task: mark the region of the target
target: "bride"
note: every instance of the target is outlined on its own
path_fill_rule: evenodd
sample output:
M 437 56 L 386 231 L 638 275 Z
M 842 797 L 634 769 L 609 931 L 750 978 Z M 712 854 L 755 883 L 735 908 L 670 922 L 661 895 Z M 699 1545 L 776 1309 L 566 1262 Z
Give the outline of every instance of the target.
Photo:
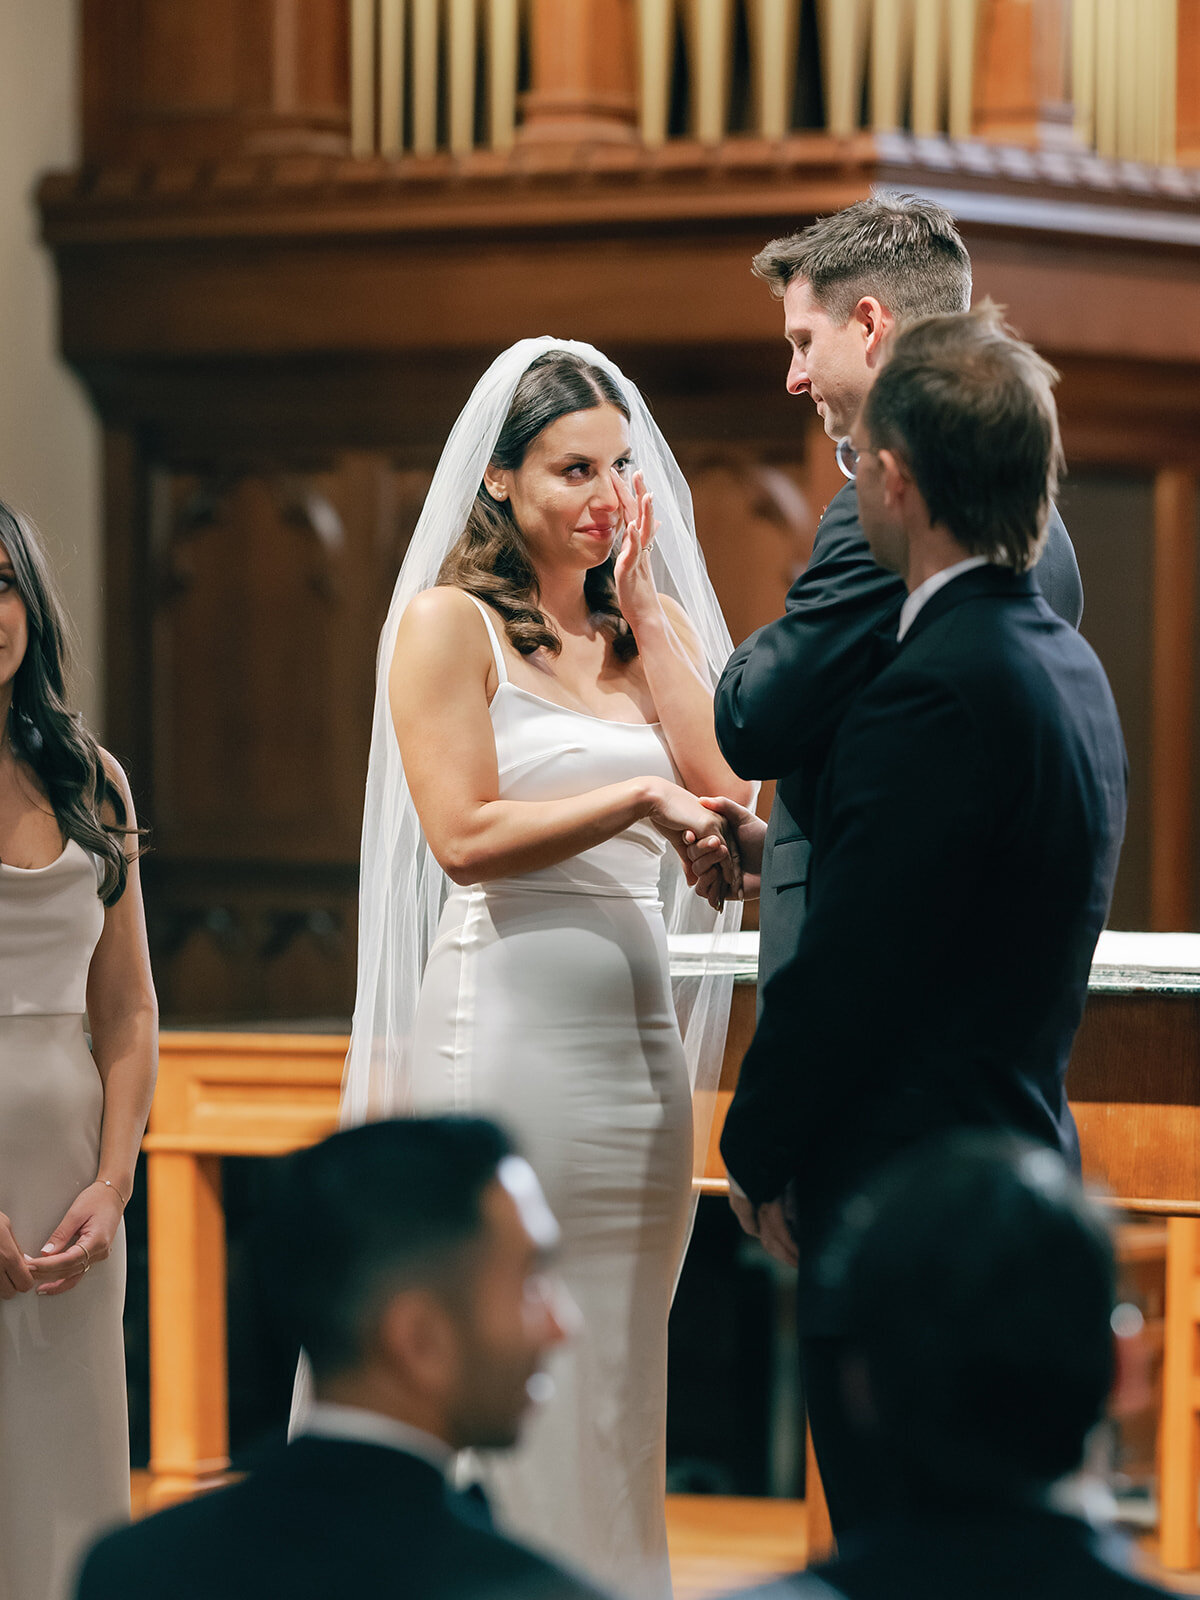
M 343 1104 L 346 1121 L 410 1110 L 492 1112 L 508 1125 L 535 1168 L 564 1232 L 560 1272 L 581 1313 L 579 1329 L 552 1369 L 555 1397 L 537 1409 L 520 1449 L 483 1465 L 490 1495 L 505 1526 L 620 1592 L 646 1597 L 670 1594 L 664 1515 L 667 1316 L 693 1212 L 693 1168 L 703 1164 L 730 987 L 702 952 L 737 924 L 735 904 L 718 915 L 694 899 L 668 843 L 713 833 L 714 817 L 695 796 L 722 794 L 748 805 L 753 794 L 727 767 L 715 743 L 711 686 L 731 647 L 696 541 L 687 486 L 635 386 L 590 345 L 523 340 L 489 368 L 451 433 L 398 581 L 382 639 L 362 855 L 359 984 Z M 671 993 L 667 930 L 708 932 L 694 977 Z

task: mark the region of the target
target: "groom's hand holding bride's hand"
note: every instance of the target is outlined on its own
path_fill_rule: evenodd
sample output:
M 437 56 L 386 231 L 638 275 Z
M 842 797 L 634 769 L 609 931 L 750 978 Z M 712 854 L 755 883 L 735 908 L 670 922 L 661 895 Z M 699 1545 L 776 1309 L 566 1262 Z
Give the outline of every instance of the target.
M 798 1266 L 798 1253 L 787 1219 L 786 1195 L 756 1207 L 741 1189 L 733 1178 L 729 1176 L 729 1198 L 731 1207 L 745 1233 L 758 1240 L 772 1257 L 784 1264 L 793 1267 Z
M 690 866 L 689 881 L 694 882 L 697 894 L 712 903 L 714 893 L 726 879 L 727 841 L 731 834 L 740 867 L 740 889 L 737 898 L 752 899 L 759 895 L 766 824 L 752 811 L 725 797 L 703 797 L 700 803 L 721 818 L 724 826 L 721 836 L 714 836 L 710 830 L 685 836 Z
M 664 780 L 655 779 L 651 781 L 651 807 L 649 819 L 675 849 L 679 857 L 689 884 L 697 885 L 697 876 L 690 857 L 690 843 L 701 836 L 706 854 L 721 865 L 710 869 L 707 880 L 710 888 L 703 896 L 718 911 L 727 898 L 741 897 L 740 864 L 730 825 L 687 790 Z

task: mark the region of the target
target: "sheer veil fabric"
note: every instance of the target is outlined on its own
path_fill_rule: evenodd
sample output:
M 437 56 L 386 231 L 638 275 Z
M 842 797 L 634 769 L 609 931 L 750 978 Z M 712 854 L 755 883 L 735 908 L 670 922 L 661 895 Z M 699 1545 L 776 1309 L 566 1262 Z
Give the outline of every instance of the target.
M 377 681 L 362 836 L 357 995 L 344 1078 L 341 1117 L 344 1126 L 411 1110 L 411 1039 L 421 977 L 450 885 L 425 841 L 407 784 L 390 714 L 388 679 L 400 618 L 416 593 L 435 584 L 443 559 L 461 533 L 521 377 L 532 361 L 551 350 L 567 351 L 607 371 L 628 400 L 632 464 L 643 473 L 661 523 L 651 560 L 659 590 L 677 599 L 696 629 L 713 686 L 733 647 L 695 533 L 691 495 L 683 475 L 638 390 L 603 353 L 584 343 L 538 338 L 521 341 L 500 355 L 481 378 L 448 438 L 395 586 L 377 657 Z M 733 986 L 728 950 L 741 919 L 741 905 L 733 901 L 717 916 L 688 887 L 673 851 L 666 851 L 660 888 L 668 936 L 702 935 L 689 940 L 689 975 L 672 982 L 693 1092 L 696 1176 L 704 1171 Z

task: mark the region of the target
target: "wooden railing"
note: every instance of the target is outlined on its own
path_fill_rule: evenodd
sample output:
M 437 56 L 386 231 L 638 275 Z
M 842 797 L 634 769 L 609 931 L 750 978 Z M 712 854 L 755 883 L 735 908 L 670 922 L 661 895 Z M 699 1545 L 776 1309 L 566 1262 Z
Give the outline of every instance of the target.
M 549 138 L 637 142 L 653 150 L 681 137 L 714 146 L 734 137 L 779 140 L 806 130 L 840 137 L 902 129 L 918 136 L 983 137 L 1004 142 L 1069 144 L 1113 158 L 1164 164 L 1197 156 L 1191 90 L 1200 71 L 1200 7 L 1195 0 L 351 0 L 351 148 L 361 156 L 509 151 L 516 142 Z

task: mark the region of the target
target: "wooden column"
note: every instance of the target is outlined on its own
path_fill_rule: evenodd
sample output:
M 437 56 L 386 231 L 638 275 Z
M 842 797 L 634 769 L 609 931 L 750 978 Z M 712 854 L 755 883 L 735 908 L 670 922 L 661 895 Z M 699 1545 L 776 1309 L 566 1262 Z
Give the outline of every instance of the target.
M 119 164 L 230 159 L 262 154 L 347 152 L 350 140 L 350 9 L 345 0 L 82 0 L 84 152 L 86 162 Z
M 1200 1487 L 1200 1362 L 1196 1361 L 1200 1331 L 1200 1218 L 1170 1217 L 1168 1223 L 1162 1415 L 1160 1445 L 1160 1560 L 1167 1569 L 1190 1570 L 1200 1566 L 1200 1529 L 1197 1512 L 1197 1494 Z
M 190 1496 L 220 1480 L 229 1467 L 228 1444 L 225 1267 L 225 1231 L 219 1157 L 156 1150 L 147 1164 L 148 1197 L 151 1364 L 151 1506 L 155 1509 Z
M 986 0 L 981 9 L 976 40 L 976 72 L 974 130 L 977 136 L 1003 143 L 1052 144 L 1074 141 L 1074 113 L 1069 89 L 1071 0 Z
M 634 0 L 532 0 L 531 23 L 532 87 L 523 99 L 524 123 L 518 136 L 522 143 L 632 142 L 637 136 L 638 111 Z
M 1179 469 L 1161 469 L 1155 483 L 1152 674 L 1150 922 L 1155 930 L 1186 930 L 1193 925 L 1193 752 L 1196 604 L 1197 484 L 1195 474 Z

